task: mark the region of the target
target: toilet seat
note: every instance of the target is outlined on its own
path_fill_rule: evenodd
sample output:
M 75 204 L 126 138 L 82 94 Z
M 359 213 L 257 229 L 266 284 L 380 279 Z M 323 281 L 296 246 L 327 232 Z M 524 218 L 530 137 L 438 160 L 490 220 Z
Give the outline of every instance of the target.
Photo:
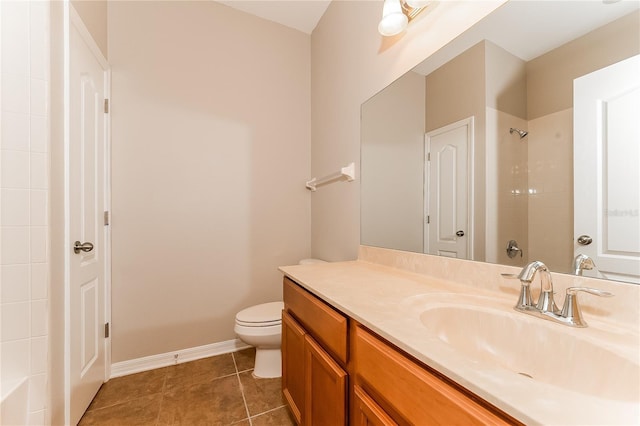
M 260 322 L 247 322 L 236 320 L 236 325 L 242 326 L 245 327 L 263 327 L 276 326 L 281 325 L 281 320 L 268 321 Z
M 236 324 L 247 327 L 267 327 L 281 324 L 281 314 L 284 307 L 284 302 L 271 302 L 249 307 L 237 313 L 236 318 Z

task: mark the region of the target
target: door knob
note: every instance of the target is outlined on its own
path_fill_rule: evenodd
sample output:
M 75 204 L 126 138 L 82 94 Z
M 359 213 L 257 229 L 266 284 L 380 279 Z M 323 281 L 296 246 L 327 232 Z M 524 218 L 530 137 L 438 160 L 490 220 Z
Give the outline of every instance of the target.
M 464 231 L 460 230 L 456 232 L 456 236 L 461 237 L 463 237 L 465 235 Z
M 585 246 L 591 244 L 593 240 L 592 239 L 589 235 L 582 235 L 577 238 L 577 242 L 579 245 L 583 245 Z
M 509 258 L 514 258 L 517 254 L 519 252 L 521 256 L 522 257 L 523 257 L 523 253 L 522 249 L 519 248 L 517 242 L 514 240 L 510 240 L 507 245 L 506 252 Z
M 82 243 L 79 242 L 81 241 L 75 241 L 73 249 L 74 249 L 74 253 L 78 254 L 81 251 L 85 252 L 89 252 L 93 250 L 94 247 L 92 243 L 88 242 Z

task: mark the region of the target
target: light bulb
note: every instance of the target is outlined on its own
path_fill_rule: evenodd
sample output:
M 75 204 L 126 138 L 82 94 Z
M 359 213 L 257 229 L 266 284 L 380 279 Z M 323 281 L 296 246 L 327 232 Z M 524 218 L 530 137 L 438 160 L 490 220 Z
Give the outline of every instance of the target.
M 379 33 L 385 36 L 392 36 L 398 34 L 404 30 L 408 23 L 408 18 L 402 11 L 402 7 L 399 0 L 386 0 L 384 1 L 382 18 L 378 26 Z

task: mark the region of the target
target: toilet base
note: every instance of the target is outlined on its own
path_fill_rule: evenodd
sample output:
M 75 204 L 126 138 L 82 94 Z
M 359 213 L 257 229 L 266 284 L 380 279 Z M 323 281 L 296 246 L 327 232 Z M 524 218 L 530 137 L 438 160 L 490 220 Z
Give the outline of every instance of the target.
M 256 351 L 254 371 L 253 372 L 254 376 L 261 378 L 276 378 L 282 376 L 282 363 L 281 350 L 280 348 L 266 349 L 261 349 L 257 348 Z

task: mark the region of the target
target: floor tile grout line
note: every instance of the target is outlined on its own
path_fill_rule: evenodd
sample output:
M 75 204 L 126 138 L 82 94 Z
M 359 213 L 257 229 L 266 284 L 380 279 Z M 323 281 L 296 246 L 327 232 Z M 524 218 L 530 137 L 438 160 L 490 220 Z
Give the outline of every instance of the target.
M 246 399 L 244 392 L 244 388 L 242 384 L 238 370 L 237 364 L 236 362 L 234 353 L 232 353 L 232 357 L 236 371 L 237 379 L 239 384 L 244 405 L 247 416 L 247 420 L 249 421 L 249 426 L 252 426 L 252 422 Z
M 168 368 L 165 372 L 163 383 L 162 390 L 161 398 L 156 418 L 155 425 L 158 426 L 160 422 L 160 416 L 162 411 L 162 407 L 164 400 L 165 395 L 167 378 L 168 374 Z
M 163 387 L 163 393 L 167 392 L 174 389 L 186 386 L 193 386 L 191 385 L 206 383 L 226 378 L 233 376 L 237 374 L 237 368 L 233 356 L 231 356 L 234 363 L 234 372 L 232 373 L 220 375 L 221 376 L 203 378 L 203 379 L 190 382 L 186 384 L 182 383 L 183 384 L 168 385 L 167 380 L 169 379 L 168 372 L 167 373 Z M 174 376 L 173 379 L 177 379 Z
M 283 405 L 273 408 L 263 412 L 250 417 L 251 420 L 251 418 L 255 418 L 257 417 L 280 409 L 285 407 L 287 406 L 283 404 Z
M 182 384 L 170 386 L 169 388 L 165 387 L 162 392 L 165 392 L 173 388 L 178 388 L 184 386 L 192 386 L 190 385 L 205 383 L 225 378 L 233 376 L 239 374 L 236 372 L 232 373 L 214 377 L 209 377 L 200 381 L 191 382 L 187 384 Z
M 135 397 L 128 399 L 112 404 L 90 410 L 86 410 L 84 414 L 82 415 L 89 413 L 111 408 L 115 407 L 119 405 L 123 405 L 137 400 L 146 398 L 151 397 L 157 395 L 161 395 L 164 393 L 162 392 L 155 392 L 148 394 L 144 395 Z

